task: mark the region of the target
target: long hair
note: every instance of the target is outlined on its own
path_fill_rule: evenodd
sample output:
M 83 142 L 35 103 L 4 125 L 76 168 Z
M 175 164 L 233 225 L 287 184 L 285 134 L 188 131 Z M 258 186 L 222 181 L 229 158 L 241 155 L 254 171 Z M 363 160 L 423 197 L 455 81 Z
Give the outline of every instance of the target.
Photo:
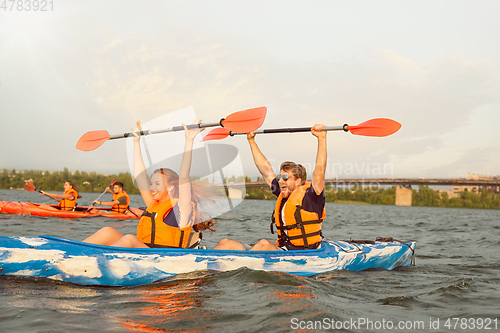
M 65 182 L 68 182 L 72 188 L 73 189 L 78 193 L 78 194 L 77 198 L 81 198 L 81 195 L 79 193 L 80 189 L 73 183 L 75 182 L 69 181 L 68 180 Z
M 209 185 L 203 182 L 193 181 L 191 184 L 191 200 L 194 204 L 196 220 L 193 228 L 196 232 L 204 230 L 217 231 L 213 228 L 217 222 L 205 214 L 202 210 L 203 202 L 209 202 L 215 204 Z M 161 173 L 164 183 L 165 191 L 167 187 L 166 184 L 175 186 L 171 194 L 173 198 L 179 198 L 179 175 L 173 170 L 166 168 L 155 169 L 154 173 Z

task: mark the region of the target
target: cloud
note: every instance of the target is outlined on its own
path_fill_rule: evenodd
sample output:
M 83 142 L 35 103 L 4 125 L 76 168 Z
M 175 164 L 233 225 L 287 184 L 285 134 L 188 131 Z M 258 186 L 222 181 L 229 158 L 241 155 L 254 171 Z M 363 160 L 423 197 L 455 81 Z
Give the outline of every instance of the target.
M 498 153 L 500 150 L 500 146 L 494 146 L 485 148 L 481 147 L 477 147 L 463 151 L 458 159 L 439 165 L 432 166 L 423 170 L 424 175 L 438 178 L 440 177 L 444 178 L 451 177 L 465 177 L 466 173 L 487 174 L 485 175 L 499 176 L 500 164 L 498 157 Z
M 474 110 L 486 104 L 498 102 L 498 74 L 494 66 L 486 61 L 471 62 L 459 57 L 429 59 L 421 64 L 388 50 L 374 50 L 354 57 L 320 62 L 283 63 L 259 53 L 242 54 L 221 42 L 214 42 L 202 36 L 188 42 L 166 36 L 159 40 L 137 35 L 116 37 L 92 51 L 93 69 L 87 76 L 95 95 L 100 94 L 99 107 L 103 113 L 114 114 L 124 112 L 133 118 L 147 120 L 171 111 L 191 105 L 208 121 L 244 108 L 265 105 L 270 109 L 264 127 L 293 127 L 310 126 L 317 122 L 332 125 L 355 124 L 376 117 L 389 117 L 401 122 L 404 127 L 393 138 L 375 139 L 358 141 L 332 133 L 333 140 L 343 142 L 348 145 L 333 147 L 334 153 L 357 160 L 359 156 L 384 156 L 386 161 L 402 160 L 404 156 L 423 156 L 430 151 L 444 150 L 449 144 L 444 138 L 469 123 Z M 277 135 L 270 141 L 286 148 L 276 153 L 276 160 L 292 159 L 291 154 L 314 161 L 314 141 L 310 147 L 303 145 L 297 135 Z M 245 143 L 239 142 L 239 146 L 245 150 Z

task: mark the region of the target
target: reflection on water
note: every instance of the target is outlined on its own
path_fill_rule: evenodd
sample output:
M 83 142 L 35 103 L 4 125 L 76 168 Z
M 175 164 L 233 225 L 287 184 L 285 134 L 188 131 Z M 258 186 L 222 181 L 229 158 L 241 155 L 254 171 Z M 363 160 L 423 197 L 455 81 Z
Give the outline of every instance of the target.
M 119 320 L 122 327 L 136 329 L 147 332 L 156 331 L 163 327 L 171 326 L 173 324 L 177 326 L 179 322 L 187 322 L 199 319 L 203 312 L 203 300 L 198 294 L 202 280 L 195 280 L 193 281 L 179 281 L 174 284 L 168 284 L 146 289 L 138 289 L 136 295 L 137 299 L 133 302 L 137 304 L 136 314 L 130 318 L 120 318 Z M 198 332 L 203 330 L 202 327 L 190 330 L 186 330 L 186 332 Z

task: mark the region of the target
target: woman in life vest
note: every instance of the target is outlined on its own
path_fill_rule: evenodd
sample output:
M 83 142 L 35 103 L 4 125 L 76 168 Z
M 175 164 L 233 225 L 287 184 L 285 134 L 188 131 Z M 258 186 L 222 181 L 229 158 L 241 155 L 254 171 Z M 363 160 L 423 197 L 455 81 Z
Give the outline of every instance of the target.
M 54 207 L 46 204 L 42 204 L 38 207 L 45 209 L 52 210 L 57 210 L 72 211 L 76 207 L 76 203 L 77 199 L 82 197 L 77 193 L 78 189 L 72 181 L 66 181 L 64 185 L 64 194 L 59 194 L 49 193 L 44 191 L 40 191 L 41 195 L 46 195 L 52 198 L 61 199 L 57 207 Z
M 108 186 L 105 190 L 109 192 L 114 195 L 112 201 L 105 202 L 103 201 L 94 200 L 94 204 L 97 204 L 105 206 L 111 206 L 111 213 L 129 213 L 129 215 L 133 216 L 133 214 L 128 212 L 128 210 L 130 203 L 130 199 L 129 195 L 125 192 L 123 183 L 119 182 L 115 182 L 113 186 L 113 192 Z M 100 211 L 97 209 L 92 209 L 89 213 L 96 213 Z
M 320 246 L 322 237 L 321 232 L 322 221 L 325 217 L 325 209 L 324 180 L 327 160 L 326 137 L 327 132 L 321 130 L 326 125 L 316 124 L 311 129 L 311 133 L 318 139 L 318 145 L 315 166 L 310 183 L 306 183 L 307 174 L 305 169 L 302 165 L 292 162 L 284 162 L 280 167 L 280 174 L 276 176 L 270 163 L 260 150 L 255 141 L 255 133 L 251 132 L 247 136 L 255 164 L 266 182 L 270 186 L 273 193 L 278 197 L 273 214 L 271 230 L 274 234 L 273 226 L 276 225 L 278 240 L 274 243 L 263 238 L 248 250 L 261 251 L 294 250 L 316 249 Z M 223 238 L 214 249 L 233 250 L 243 250 L 249 247 L 238 241 Z
M 123 235 L 111 227 L 105 227 L 83 241 L 85 242 L 103 245 L 138 248 L 157 247 L 188 247 L 188 243 L 192 230 L 197 232 L 208 229 L 215 232 L 212 228 L 216 223 L 211 219 L 204 220 L 199 208 L 203 200 L 210 200 L 209 192 L 201 183 L 191 183 L 189 177 L 191 164 L 193 141 L 197 134 L 204 129 L 189 129 L 183 124 L 185 131 L 185 146 L 179 174 L 169 169 L 165 168 L 155 170 L 149 183 L 148 181 L 140 147 L 140 138 L 134 131 L 134 176 L 142 197 L 148 208 L 141 218 L 137 230 L 137 236 L 131 234 Z M 139 132 L 141 131 L 140 122 L 137 122 Z

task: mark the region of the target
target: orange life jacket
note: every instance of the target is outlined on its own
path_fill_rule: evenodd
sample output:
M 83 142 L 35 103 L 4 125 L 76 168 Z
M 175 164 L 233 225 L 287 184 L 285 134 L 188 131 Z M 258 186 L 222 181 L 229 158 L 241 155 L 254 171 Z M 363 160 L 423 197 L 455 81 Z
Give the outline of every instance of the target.
M 114 205 L 111 207 L 111 211 L 114 213 L 121 213 L 125 212 L 128 208 L 130 203 L 130 199 L 128 195 L 125 191 L 121 191 L 123 192 L 118 194 L 113 194 L 113 201 L 115 201 L 119 199 L 121 197 L 125 197 L 127 201 L 126 205 L 120 204 Z
M 78 194 L 76 190 L 72 189 L 69 190 L 64 192 L 64 194 L 72 194 L 74 198 L 73 200 L 67 199 L 63 199 L 59 202 L 58 206 L 60 207 L 60 210 L 69 211 L 73 210 L 73 209 L 76 205 L 77 197 L 78 199 Z
M 172 199 L 163 202 L 153 201 L 142 215 L 137 228 L 137 237 L 144 243 L 150 247 L 164 247 L 187 248 L 190 234 L 193 227 L 192 223 L 195 216 L 194 206 L 193 204 L 192 218 L 189 222 L 187 227 L 181 229 L 177 227 L 173 227 L 166 224 L 163 220 L 176 204 L 179 199 Z
M 312 245 L 321 242 L 322 236 L 321 230 L 322 226 L 322 221 L 326 216 L 324 207 L 321 218 L 314 212 L 305 211 L 302 207 L 302 203 L 307 189 L 310 187 L 310 183 L 306 183 L 293 191 L 284 205 L 283 211 L 285 224 L 284 226 L 279 219 L 281 203 L 283 198 L 281 193 L 277 200 L 271 223 L 271 231 L 274 235 L 273 224 L 276 224 L 278 237 L 275 245 L 279 246 L 288 241 L 295 246 L 299 246 L 307 249 Z

